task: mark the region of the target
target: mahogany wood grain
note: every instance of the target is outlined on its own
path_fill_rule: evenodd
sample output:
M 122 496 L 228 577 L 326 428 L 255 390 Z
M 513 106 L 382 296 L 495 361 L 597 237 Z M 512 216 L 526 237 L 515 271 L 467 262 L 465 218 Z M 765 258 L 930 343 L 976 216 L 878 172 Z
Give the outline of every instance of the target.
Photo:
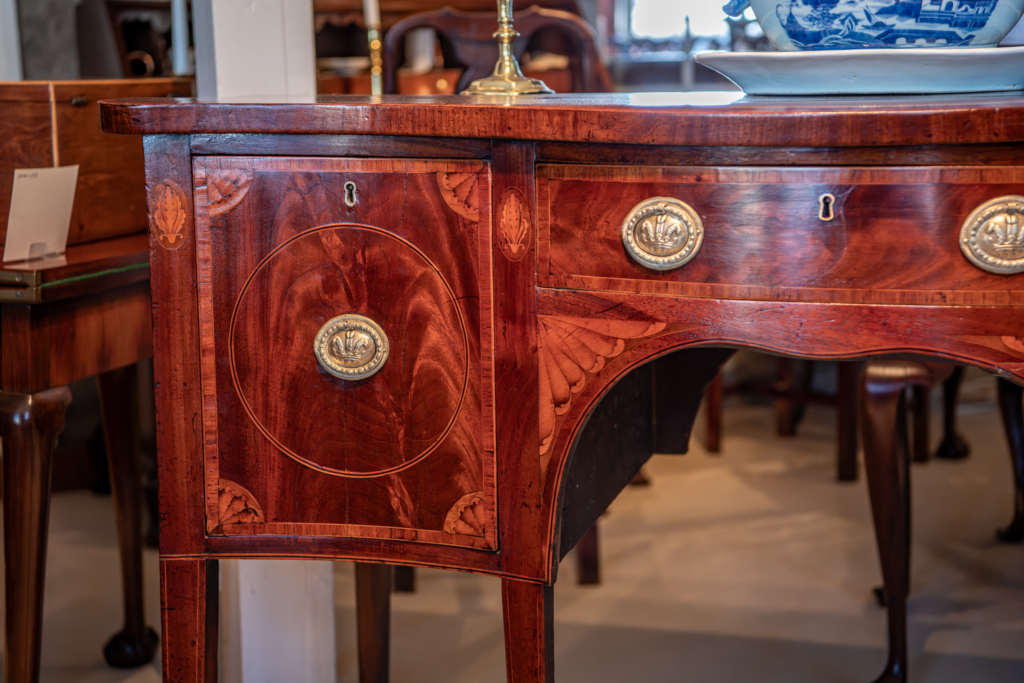
M 0 436 L 3 448 L 3 487 L 5 574 L 4 681 L 38 681 L 40 662 L 43 602 L 53 446 L 56 438 L 63 431 L 65 411 L 72 398 L 67 387 L 57 387 L 29 395 L 0 391 Z
M 996 197 L 1023 191 L 1024 171 L 1014 168 L 760 169 L 579 166 L 539 166 L 540 195 L 539 224 L 542 237 L 539 257 L 541 285 L 582 289 L 613 289 L 684 295 L 810 301 L 862 301 L 867 289 L 877 303 L 981 303 L 1024 302 L 1024 278 L 989 274 L 973 266 L 960 252 L 959 236 L 962 223 L 978 205 Z M 646 269 L 625 253 L 620 228 L 631 209 L 642 201 L 657 196 L 674 197 L 692 206 L 704 222 L 705 236 L 701 251 L 685 266 L 665 273 Z M 819 220 L 819 197 L 827 192 L 835 196 L 835 220 Z
M 34 88 L 22 88 L 0 85 L 0 242 L 5 241 L 12 196 L 15 169 L 49 167 L 54 165 L 54 151 L 49 88 L 41 86 Z M 20 95 L 25 96 L 31 90 L 36 90 L 35 101 L 14 99 Z
M 998 381 L 998 400 L 1009 447 L 1013 473 L 1014 495 L 1013 517 L 1009 525 L 997 532 L 998 540 L 1008 543 L 1019 543 L 1024 541 L 1024 388 L 1000 377 Z
M 453 159 L 486 159 L 491 155 L 490 141 L 465 138 L 440 138 L 384 136 L 340 135 L 310 135 L 306 134 L 284 135 L 258 134 L 198 134 L 190 136 L 191 151 L 195 155 L 238 155 L 245 156 L 266 155 L 271 156 L 280 155 L 285 148 L 289 156 L 397 157 L 402 158 L 415 157 Z
M 0 283 L 24 286 L 54 285 L 62 281 L 85 276 L 94 276 L 98 274 L 148 263 L 148 237 L 145 232 L 138 232 L 133 234 L 94 242 L 70 245 L 64 255 L 66 264 L 45 267 L 25 268 L 33 263 L 0 265 Z M 4 251 L 0 246 L 0 255 Z
M 510 575 L 536 577 L 544 575 L 554 540 L 544 533 L 541 496 L 542 466 L 537 454 L 539 435 L 539 415 L 527 406 L 535 406 L 539 390 L 538 333 L 536 321 L 536 282 L 534 237 L 526 239 L 527 251 L 523 258 L 513 261 L 506 256 L 495 233 L 491 245 L 494 341 L 495 434 L 502 437 L 496 440 L 497 479 L 501 494 L 498 499 L 500 527 L 499 547 L 510 551 L 502 554 L 502 570 Z M 528 142 L 496 142 L 493 150 L 491 199 L 496 208 L 508 188 L 519 189 L 526 203 L 523 213 L 536 227 L 536 206 L 533 144 Z M 513 552 L 517 548 L 545 548 L 538 554 Z
M 739 98 L 737 93 L 658 93 L 650 94 L 560 95 L 517 97 L 514 102 L 480 96 L 389 96 L 381 100 L 368 96 L 320 96 L 315 102 L 266 104 L 201 102 L 185 100 L 123 100 L 100 105 L 104 131 L 122 133 L 323 133 L 466 137 L 654 145 L 710 145 L 768 147 L 843 147 L 1010 143 L 1024 141 L 1024 97 L 1021 93 L 925 96 L 814 98 Z
M 1019 143 L 997 144 L 954 144 L 912 146 L 778 147 L 681 145 L 677 146 L 647 145 L 612 143 L 598 144 L 547 141 L 537 143 L 537 161 L 541 163 L 641 165 L 664 166 L 770 166 L 774 167 L 793 166 L 929 166 L 942 165 L 973 166 L 996 165 L 1003 166 L 1024 164 L 1024 145 Z
M 166 249 L 160 244 L 153 224 L 150 241 L 151 289 L 155 305 L 153 309 L 154 380 L 156 404 L 165 408 L 158 414 L 156 426 L 157 455 L 162 481 L 172 483 L 160 487 L 161 532 L 160 545 L 162 557 L 200 553 L 204 551 L 205 515 L 205 485 L 201 421 L 199 319 L 198 311 L 195 239 L 192 230 L 186 231 L 183 244 L 177 249 Z M 183 203 L 187 225 L 192 223 L 191 161 L 187 137 L 150 136 L 144 139 L 146 166 L 146 185 L 150 191 L 171 181 L 180 188 L 186 199 Z M 166 630 L 164 634 L 165 663 L 168 649 Z M 187 571 L 199 573 L 198 567 Z M 162 595 L 168 595 L 165 584 Z
M 158 642 L 157 634 L 145 624 L 143 597 L 142 539 L 142 481 L 138 459 L 136 418 L 137 408 L 137 374 L 135 364 L 126 367 L 101 373 L 97 378 L 111 485 L 115 510 L 121 564 L 124 623 L 122 630 L 110 639 L 104 649 L 105 660 L 112 666 L 130 669 L 152 661 Z
M 207 530 L 217 534 L 292 533 L 414 540 L 492 549 L 496 546 L 491 397 L 483 395 L 484 374 L 490 370 L 490 327 L 481 323 L 490 301 L 488 267 L 480 267 L 480 233 L 489 229 L 489 172 L 482 162 L 221 158 L 199 157 L 195 163 L 200 300 L 204 357 L 210 368 L 204 379 L 208 501 Z M 320 326 L 341 313 L 363 314 L 381 325 L 390 340 L 391 356 L 376 376 L 355 382 L 339 380 L 320 368 L 311 348 Z M 222 512 L 227 485 L 260 514 L 228 517 Z M 357 202 L 348 208 L 342 200 L 345 182 L 355 182 Z M 260 218 L 265 206 L 277 207 L 269 225 Z M 456 182 L 455 191 L 446 198 L 443 187 Z
M 160 563 L 163 679 L 166 683 L 216 683 L 218 666 L 219 569 L 217 560 L 162 558 Z
M 359 683 L 388 683 L 389 679 L 390 602 L 393 578 L 392 566 L 383 564 L 355 563 L 358 655 L 359 661 Z
M 503 579 L 502 584 L 502 594 L 507 679 L 507 683 L 554 683 L 554 649 L 553 586 Z

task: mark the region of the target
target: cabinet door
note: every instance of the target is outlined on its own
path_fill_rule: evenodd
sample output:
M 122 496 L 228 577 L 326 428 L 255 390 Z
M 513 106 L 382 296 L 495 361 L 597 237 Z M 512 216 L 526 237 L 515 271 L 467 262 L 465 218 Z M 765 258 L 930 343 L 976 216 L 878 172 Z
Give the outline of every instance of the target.
M 275 534 L 383 538 L 492 549 L 497 548 L 491 372 L 490 239 L 490 170 L 485 162 L 303 158 L 196 157 L 194 165 L 201 340 L 208 534 L 215 535 Z

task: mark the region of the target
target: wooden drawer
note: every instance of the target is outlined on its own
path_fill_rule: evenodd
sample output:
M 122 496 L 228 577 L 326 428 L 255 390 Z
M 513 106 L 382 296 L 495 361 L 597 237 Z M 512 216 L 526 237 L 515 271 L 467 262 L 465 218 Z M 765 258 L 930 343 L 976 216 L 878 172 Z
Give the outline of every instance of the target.
M 897 303 L 1024 303 L 1024 276 L 987 273 L 969 262 L 960 249 L 961 226 L 976 207 L 996 197 L 1024 194 L 1024 169 L 1003 167 L 844 168 L 698 168 L 538 165 L 539 278 L 542 286 L 749 299 Z M 622 224 L 633 207 L 652 197 L 673 197 L 691 206 L 703 223 L 704 241 L 696 256 L 685 265 L 669 271 L 651 270 L 630 257 L 622 241 Z M 826 221 L 819 219 L 820 196 L 833 195 L 834 219 Z
M 491 396 L 489 166 L 483 162 L 285 158 L 196 157 L 194 161 L 196 233 L 203 385 L 208 534 L 286 534 L 398 539 L 490 549 L 496 549 L 493 407 Z M 342 314 L 363 316 L 377 324 L 390 352 L 374 375 L 364 378 L 331 375 L 314 350 L 315 340 L 328 322 Z M 359 365 L 385 344 L 363 328 L 334 328 L 327 331 L 321 353 Z

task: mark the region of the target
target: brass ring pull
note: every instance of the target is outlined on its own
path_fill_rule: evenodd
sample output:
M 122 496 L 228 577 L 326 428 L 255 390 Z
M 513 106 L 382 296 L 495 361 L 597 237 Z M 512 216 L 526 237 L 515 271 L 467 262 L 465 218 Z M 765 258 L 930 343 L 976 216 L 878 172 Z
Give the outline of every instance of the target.
M 321 327 L 314 341 L 314 352 L 321 367 L 333 376 L 347 380 L 357 380 L 371 377 L 383 367 L 389 356 L 389 340 L 381 327 L 371 319 L 357 314 L 345 314 L 331 319 Z
M 996 198 L 982 204 L 973 211 L 963 224 L 960 235 L 960 244 L 963 254 L 973 265 L 988 272 L 1001 275 L 1010 275 L 1024 272 L 1024 196 L 1010 195 Z
M 685 203 L 674 198 L 654 197 L 638 204 L 630 211 L 622 225 L 622 241 L 629 254 L 643 266 L 656 270 L 665 271 L 677 268 L 687 263 L 695 257 L 701 248 L 704 236 L 704 229 L 701 219 L 694 209 Z

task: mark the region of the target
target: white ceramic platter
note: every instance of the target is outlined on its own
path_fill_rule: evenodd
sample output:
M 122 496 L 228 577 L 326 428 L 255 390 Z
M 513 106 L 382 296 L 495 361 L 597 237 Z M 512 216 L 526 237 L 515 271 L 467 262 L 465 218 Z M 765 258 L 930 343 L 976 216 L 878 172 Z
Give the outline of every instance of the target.
M 696 61 L 724 75 L 735 83 L 748 95 L 913 94 L 923 94 L 1010 91 L 1024 89 L 1024 47 L 970 49 L 915 48 L 772 52 L 711 52 L 695 55 Z

